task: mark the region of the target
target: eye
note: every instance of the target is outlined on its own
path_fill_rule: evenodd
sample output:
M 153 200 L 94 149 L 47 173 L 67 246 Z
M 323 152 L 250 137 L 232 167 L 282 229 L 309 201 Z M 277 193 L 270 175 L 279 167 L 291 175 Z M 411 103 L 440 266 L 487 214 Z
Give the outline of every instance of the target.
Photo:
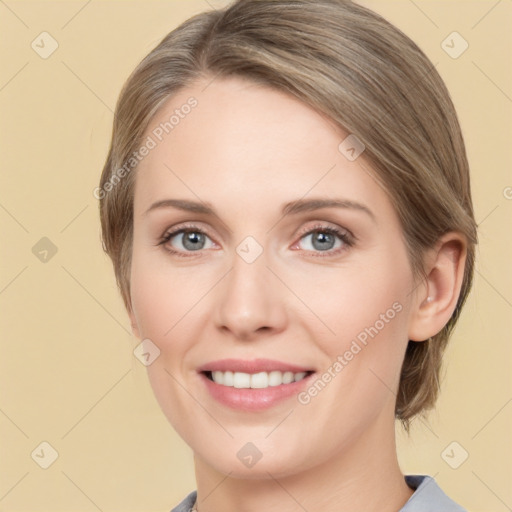
M 190 253 L 212 248 L 214 245 L 208 235 L 202 230 L 196 226 L 188 226 L 166 233 L 156 245 L 162 245 L 170 252 L 181 256 L 185 256 L 187 252 Z
M 354 243 L 354 237 L 350 232 L 322 224 L 311 227 L 302 234 L 299 242 L 294 244 L 291 248 L 293 250 L 304 250 L 308 252 L 324 253 L 328 256 L 335 255 L 351 247 Z M 216 245 L 207 234 L 200 228 L 194 225 L 187 225 L 164 234 L 156 245 L 161 245 L 169 252 L 177 256 L 187 257 L 192 255 L 192 253 L 216 247 Z
M 318 225 L 309 229 L 306 233 L 302 235 L 299 242 L 292 247 L 292 249 L 302 248 L 303 250 L 315 252 L 326 252 L 330 255 L 337 254 L 341 251 L 345 250 L 353 245 L 353 237 L 346 231 L 326 225 Z M 304 241 L 301 247 L 300 241 Z

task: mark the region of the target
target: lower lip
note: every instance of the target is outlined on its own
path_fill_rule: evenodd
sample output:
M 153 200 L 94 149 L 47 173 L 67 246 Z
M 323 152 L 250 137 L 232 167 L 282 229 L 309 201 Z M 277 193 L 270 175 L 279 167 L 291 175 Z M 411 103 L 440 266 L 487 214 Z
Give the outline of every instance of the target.
M 218 384 L 208 378 L 204 373 L 199 373 L 200 376 L 213 398 L 227 406 L 240 411 L 259 411 L 267 409 L 293 396 L 295 396 L 305 387 L 309 385 L 311 379 L 315 374 L 314 372 L 299 381 L 288 384 L 282 384 L 278 386 L 272 386 L 265 388 L 237 388 Z

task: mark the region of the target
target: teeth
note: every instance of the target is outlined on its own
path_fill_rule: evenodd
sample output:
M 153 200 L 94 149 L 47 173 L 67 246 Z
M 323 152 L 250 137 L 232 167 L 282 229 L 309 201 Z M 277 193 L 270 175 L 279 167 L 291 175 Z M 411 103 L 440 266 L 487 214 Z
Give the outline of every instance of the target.
M 266 388 L 272 386 L 278 386 L 282 384 L 287 384 L 301 380 L 307 375 L 307 371 L 298 373 L 275 371 L 250 374 L 241 372 L 221 371 L 211 371 L 213 381 L 218 384 L 238 388 Z

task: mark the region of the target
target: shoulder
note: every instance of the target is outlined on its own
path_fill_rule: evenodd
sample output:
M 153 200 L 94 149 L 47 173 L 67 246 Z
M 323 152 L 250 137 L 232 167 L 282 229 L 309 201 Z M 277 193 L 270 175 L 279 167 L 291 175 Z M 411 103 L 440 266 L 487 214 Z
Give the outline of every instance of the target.
M 448 497 L 438 485 L 433 477 L 426 475 L 405 475 L 406 482 L 415 492 L 399 512 L 437 512 L 441 510 L 444 512 L 468 512 Z
M 191 492 L 191 493 L 187 495 L 183 501 L 179 503 L 176 507 L 171 510 L 171 512 L 190 512 L 196 500 L 197 493 L 197 489 Z

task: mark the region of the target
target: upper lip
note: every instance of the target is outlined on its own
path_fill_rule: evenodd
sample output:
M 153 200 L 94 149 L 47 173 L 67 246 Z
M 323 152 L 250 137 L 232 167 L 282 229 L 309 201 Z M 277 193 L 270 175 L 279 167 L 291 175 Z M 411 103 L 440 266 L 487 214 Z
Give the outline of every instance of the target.
M 290 371 L 295 373 L 315 371 L 313 369 L 297 365 L 275 360 L 260 358 L 258 359 L 249 360 L 233 359 L 224 359 L 210 362 L 198 368 L 198 372 L 217 371 L 228 371 L 248 373 L 250 374 L 262 372 L 280 371 L 283 372 Z

